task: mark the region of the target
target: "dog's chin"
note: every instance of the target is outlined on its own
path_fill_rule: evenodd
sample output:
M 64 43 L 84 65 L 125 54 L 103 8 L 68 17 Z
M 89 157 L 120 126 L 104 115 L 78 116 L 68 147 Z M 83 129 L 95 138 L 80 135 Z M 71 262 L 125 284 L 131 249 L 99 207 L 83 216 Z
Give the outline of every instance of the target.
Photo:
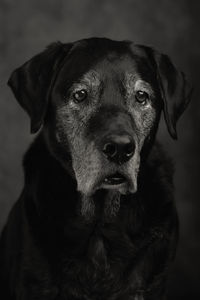
M 94 221 L 97 217 L 102 218 L 104 222 L 112 222 L 118 214 L 120 210 L 121 204 L 121 196 L 124 196 L 135 193 L 137 190 L 137 186 L 136 181 L 132 181 L 124 177 L 120 177 L 114 176 L 110 176 L 106 177 L 102 180 L 98 181 L 90 191 L 86 194 L 82 193 L 81 202 L 81 214 L 86 222 L 90 222 Z
M 120 209 L 122 197 L 128 195 L 133 194 L 137 192 L 137 182 L 138 168 L 117 168 L 110 170 L 101 169 L 93 173 L 93 177 L 90 173 L 89 175 L 84 177 L 84 180 L 77 180 L 77 188 L 81 195 L 81 215 L 89 222 L 97 217 L 100 211 L 101 218 L 102 216 L 105 221 L 110 220 L 117 216 Z M 83 179 L 82 175 L 79 179 Z
M 136 192 L 137 188 L 129 183 L 127 180 L 118 184 L 108 184 L 106 179 L 106 182 L 104 181 L 91 191 L 89 192 L 90 196 L 82 194 L 81 203 L 81 214 L 84 219 L 87 223 L 93 222 L 94 220 L 99 219 L 103 220 L 103 222 L 107 223 L 113 222 L 118 215 L 120 210 L 122 198 L 121 196 L 129 195 Z

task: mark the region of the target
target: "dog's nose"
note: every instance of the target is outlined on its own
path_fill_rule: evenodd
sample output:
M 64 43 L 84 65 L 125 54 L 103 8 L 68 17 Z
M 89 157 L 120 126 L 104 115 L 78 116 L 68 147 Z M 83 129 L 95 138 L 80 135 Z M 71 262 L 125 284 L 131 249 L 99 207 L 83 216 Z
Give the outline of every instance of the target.
M 113 162 L 118 164 L 122 164 L 126 162 L 133 156 L 135 148 L 135 144 L 132 138 L 128 135 L 112 135 L 108 137 L 107 137 L 102 149 L 104 154 L 106 155 L 107 159 Z

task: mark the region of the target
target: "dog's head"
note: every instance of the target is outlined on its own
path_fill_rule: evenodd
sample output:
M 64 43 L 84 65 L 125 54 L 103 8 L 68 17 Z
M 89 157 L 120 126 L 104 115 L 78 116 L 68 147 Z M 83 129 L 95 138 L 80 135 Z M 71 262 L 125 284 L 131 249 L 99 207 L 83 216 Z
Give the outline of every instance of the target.
M 142 153 L 149 149 L 155 135 L 161 113 L 163 109 L 168 131 L 172 137 L 176 139 L 176 122 L 188 104 L 190 97 L 190 90 L 183 74 L 177 70 L 167 56 L 159 53 L 151 48 L 134 44 L 128 41 L 113 41 L 102 38 L 93 38 L 69 44 L 56 43 L 47 48 L 44 52 L 36 56 L 12 73 L 9 83 L 18 101 L 31 117 L 31 132 L 37 132 L 43 123 L 44 132 L 52 152 L 65 168 L 68 164 L 67 160 L 70 152 L 72 166 L 77 183 L 77 189 L 85 196 L 89 197 L 99 189 L 115 190 L 123 194 L 137 192 L 137 177 Z

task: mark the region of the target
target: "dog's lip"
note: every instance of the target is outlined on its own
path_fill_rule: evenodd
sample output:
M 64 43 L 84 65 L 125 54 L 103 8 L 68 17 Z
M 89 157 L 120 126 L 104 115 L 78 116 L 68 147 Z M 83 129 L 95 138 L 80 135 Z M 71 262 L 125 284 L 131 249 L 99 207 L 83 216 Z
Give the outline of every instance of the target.
M 104 176 L 101 176 L 101 177 L 96 184 L 96 188 L 94 189 L 110 189 L 124 190 L 130 190 L 130 192 L 134 192 L 134 190 L 131 178 L 124 172 L 120 172 L 117 170 L 116 172 L 108 173 L 109 174 L 104 174 Z
M 115 185 L 114 186 L 123 184 L 123 183 L 127 182 L 127 178 L 122 174 L 118 172 L 116 172 L 112 174 L 105 177 L 102 183 L 107 185 L 111 186 Z

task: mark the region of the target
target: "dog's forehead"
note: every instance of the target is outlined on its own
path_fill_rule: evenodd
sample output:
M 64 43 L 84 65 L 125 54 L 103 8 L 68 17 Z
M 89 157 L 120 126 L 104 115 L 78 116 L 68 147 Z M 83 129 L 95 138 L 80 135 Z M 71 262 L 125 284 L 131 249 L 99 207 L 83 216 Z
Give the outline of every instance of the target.
M 109 55 L 98 61 L 98 63 L 93 65 L 92 67 L 80 76 L 79 80 L 86 83 L 90 84 L 94 83 L 99 84 L 102 82 L 114 81 L 118 82 L 120 81 L 127 82 L 127 83 L 136 78 L 140 78 L 139 71 L 138 73 L 136 65 L 132 59 L 126 56 L 118 58 L 112 53 L 113 54 Z
M 118 79 L 122 79 L 127 76 L 127 74 L 139 74 L 137 69 L 137 65 L 135 60 L 128 55 L 126 54 L 119 56 L 119 57 L 114 54 L 116 53 L 109 53 L 107 56 L 102 59 L 95 65 L 93 67 L 96 71 L 101 77 L 110 77 L 114 78 L 117 77 Z
M 68 57 L 67 56 L 58 77 L 58 88 L 63 89 L 71 86 L 75 82 L 84 79 L 88 81 L 97 79 L 102 81 L 110 78 L 120 80 L 127 80 L 135 76 L 154 85 L 155 81 L 154 71 L 150 62 L 145 52 L 136 45 L 126 42 L 117 42 L 107 45 L 104 41 L 100 39 L 100 45 L 96 44 L 93 40 L 89 42 L 79 42 L 77 46 L 73 49 Z M 93 76 L 92 73 L 97 75 Z

